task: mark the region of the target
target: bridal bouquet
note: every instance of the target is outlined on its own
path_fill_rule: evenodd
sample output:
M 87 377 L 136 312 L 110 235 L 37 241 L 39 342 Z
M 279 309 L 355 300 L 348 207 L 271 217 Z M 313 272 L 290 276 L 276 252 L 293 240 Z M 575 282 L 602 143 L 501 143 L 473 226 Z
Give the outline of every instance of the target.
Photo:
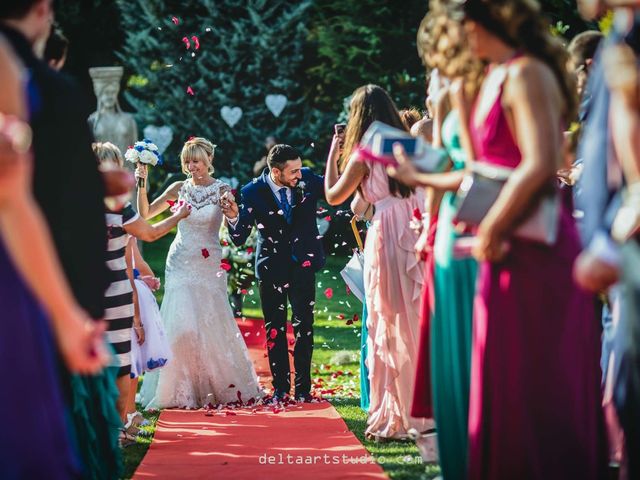
M 136 143 L 128 148 L 125 154 L 125 160 L 135 164 L 142 164 L 155 166 L 158 164 L 162 165 L 162 159 L 157 146 L 148 139 L 136 142 Z M 145 179 L 141 178 L 138 181 L 138 187 L 144 187 Z

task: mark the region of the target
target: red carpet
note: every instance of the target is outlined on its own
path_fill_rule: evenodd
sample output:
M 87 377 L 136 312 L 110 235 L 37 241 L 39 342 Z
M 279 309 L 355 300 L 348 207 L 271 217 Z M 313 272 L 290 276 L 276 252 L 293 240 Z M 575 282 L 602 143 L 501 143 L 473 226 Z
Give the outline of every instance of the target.
M 293 405 L 281 411 L 266 407 L 249 408 L 233 411 L 224 410 L 212 416 L 206 416 L 203 411 L 166 410 L 161 413 L 153 442 L 133 478 L 139 479 L 270 479 L 283 478 L 334 479 L 387 479 L 381 467 L 374 462 L 364 447 L 350 431 L 333 406 L 326 402 Z M 265 347 L 265 334 L 262 320 L 247 320 L 238 322 L 251 354 L 254 364 L 263 384 L 268 384 L 270 377 Z

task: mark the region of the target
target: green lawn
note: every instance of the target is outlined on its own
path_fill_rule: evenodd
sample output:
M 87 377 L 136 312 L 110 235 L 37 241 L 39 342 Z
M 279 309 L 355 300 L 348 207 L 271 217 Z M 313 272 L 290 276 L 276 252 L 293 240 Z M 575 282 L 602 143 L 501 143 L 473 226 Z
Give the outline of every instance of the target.
M 339 272 L 347 261 L 345 257 L 329 255 L 326 266 L 317 276 L 317 292 L 314 331 L 315 345 L 312 368 L 312 377 L 316 384 L 321 384 L 326 392 L 323 396 L 331 401 L 350 429 L 374 457 L 381 460 L 382 466 L 391 478 L 400 480 L 413 479 L 430 479 L 438 475 L 439 469 L 434 466 L 425 466 L 414 461 L 420 454 L 412 442 L 375 443 L 365 440 L 366 413 L 359 408 L 360 392 L 359 355 L 362 305 L 355 296 L 348 294 Z M 165 255 L 174 236 L 170 235 L 152 244 L 145 244 L 143 253 L 146 260 L 164 283 L 164 269 Z M 138 440 L 138 444 L 125 448 L 126 479 L 130 477 L 144 455 L 151 441 L 151 437 Z M 251 288 L 245 298 L 243 313 L 248 317 L 262 317 L 257 288 Z M 145 429 L 152 435 L 157 415 L 146 415 L 153 424 Z M 329 300 L 325 295 L 326 288 L 332 288 L 333 297 Z M 157 297 L 161 301 L 163 293 L 160 289 Z M 355 315 L 359 317 L 350 325 Z

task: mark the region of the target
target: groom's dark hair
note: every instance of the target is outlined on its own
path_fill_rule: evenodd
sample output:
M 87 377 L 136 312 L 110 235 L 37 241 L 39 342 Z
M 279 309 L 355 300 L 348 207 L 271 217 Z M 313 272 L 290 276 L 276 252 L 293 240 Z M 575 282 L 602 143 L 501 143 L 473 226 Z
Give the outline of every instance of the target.
M 269 169 L 276 168 L 283 171 L 285 165 L 287 161 L 296 159 L 300 158 L 300 155 L 296 149 L 289 145 L 283 144 L 276 144 L 269 152 L 267 158 L 267 162 Z

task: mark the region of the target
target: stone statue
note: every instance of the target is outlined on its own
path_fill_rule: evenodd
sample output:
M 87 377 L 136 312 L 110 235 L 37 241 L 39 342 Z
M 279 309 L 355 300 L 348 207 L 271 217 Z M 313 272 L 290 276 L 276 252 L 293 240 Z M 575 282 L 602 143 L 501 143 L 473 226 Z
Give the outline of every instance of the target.
M 129 113 L 123 112 L 118 102 L 118 97 L 123 71 L 123 67 L 93 67 L 88 70 L 93 81 L 94 90 L 97 100 L 97 110 L 89 116 L 88 120 L 96 141 L 109 141 L 119 147 L 123 155 L 129 146 L 133 145 L 138 139 L 138 131 L 134 117 Z

